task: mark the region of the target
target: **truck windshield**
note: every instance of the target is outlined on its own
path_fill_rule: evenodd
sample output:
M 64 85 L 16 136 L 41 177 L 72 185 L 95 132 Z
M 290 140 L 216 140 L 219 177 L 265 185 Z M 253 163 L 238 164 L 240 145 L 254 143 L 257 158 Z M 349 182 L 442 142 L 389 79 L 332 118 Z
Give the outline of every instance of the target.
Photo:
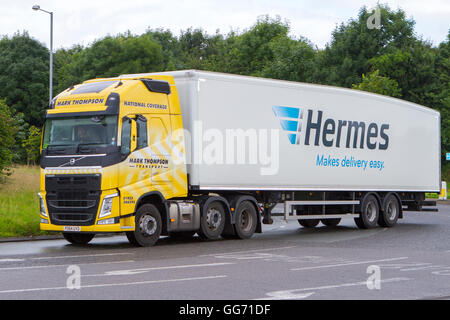
M 95 116 L 91 117 L 64 118 L 54 119 L 46 119 L 43 141 L 43 147 L 49 154 L 53 150 L 59 153 L 70 150 L 71 153 L 88 153 L 95 152 L 99 148 L 105 148 L 111 146 L 116 146 L 117 116 Z

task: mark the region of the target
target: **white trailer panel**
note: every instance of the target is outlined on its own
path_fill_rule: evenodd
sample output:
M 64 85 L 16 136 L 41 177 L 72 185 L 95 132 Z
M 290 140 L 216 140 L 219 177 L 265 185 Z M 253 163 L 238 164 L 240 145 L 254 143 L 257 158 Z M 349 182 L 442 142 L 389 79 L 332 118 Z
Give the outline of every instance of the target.
M 206 190 L 278 190 L 421 191 L 439 192 L 440 188 L 440 114 L 432 109 L 397 99 L 350 89 L 200 71 L 191 70 L 162 73 L 173 75 L 180 98 L 184 126 L 193 139 L 187 139 L 187 158 L 192 162 L 188 166 L 190 184 Z M 237 142 L 244 136 L 244 147 Z

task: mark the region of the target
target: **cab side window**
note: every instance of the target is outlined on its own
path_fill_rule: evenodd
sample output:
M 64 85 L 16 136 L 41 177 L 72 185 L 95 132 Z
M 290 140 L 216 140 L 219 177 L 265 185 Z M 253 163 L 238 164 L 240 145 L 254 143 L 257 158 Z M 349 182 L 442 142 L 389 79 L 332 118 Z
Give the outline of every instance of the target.
M 140 115 L 139 115 L 136 120 L 137 128 L 137 149 L 139 149 L 144 148 L 148 146 L 147 127 L 147 120 L 144 116 Z

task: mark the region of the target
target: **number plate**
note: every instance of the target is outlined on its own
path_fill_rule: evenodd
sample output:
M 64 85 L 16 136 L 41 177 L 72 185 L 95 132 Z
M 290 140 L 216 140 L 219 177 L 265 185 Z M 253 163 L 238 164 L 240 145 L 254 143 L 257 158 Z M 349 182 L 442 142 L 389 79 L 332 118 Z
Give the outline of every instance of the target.
M 64 226 L 63 229 L 63 231 L 77 232 L 81 231 L 81 227 L 79 226 Z

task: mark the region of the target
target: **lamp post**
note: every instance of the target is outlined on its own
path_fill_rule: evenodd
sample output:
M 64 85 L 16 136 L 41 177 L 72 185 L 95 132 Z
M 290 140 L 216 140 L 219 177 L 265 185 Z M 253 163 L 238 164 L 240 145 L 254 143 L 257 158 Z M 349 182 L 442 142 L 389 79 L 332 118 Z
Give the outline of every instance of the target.
M 35 5 L 31 8 L 36 11 L 42 11 L 46 13 L 50 14 L 50 65 L 49 86 L 49 103 L 50 105 L 52 101 L 53 85 L 53 37 L 53 12 L 51 12 L 41 9 L 39 5 Z

